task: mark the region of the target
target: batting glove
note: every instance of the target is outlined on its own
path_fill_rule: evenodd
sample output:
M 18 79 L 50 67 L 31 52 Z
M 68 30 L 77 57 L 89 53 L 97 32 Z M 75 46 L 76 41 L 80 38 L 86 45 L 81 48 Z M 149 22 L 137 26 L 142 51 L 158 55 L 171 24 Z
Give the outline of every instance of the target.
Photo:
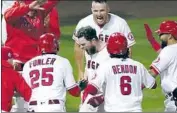
M 88 81 L 89 80 L 82 79 L 84 80 L 80 80 L 78 83 L 80 90 L 82 91 L 87 87 Z

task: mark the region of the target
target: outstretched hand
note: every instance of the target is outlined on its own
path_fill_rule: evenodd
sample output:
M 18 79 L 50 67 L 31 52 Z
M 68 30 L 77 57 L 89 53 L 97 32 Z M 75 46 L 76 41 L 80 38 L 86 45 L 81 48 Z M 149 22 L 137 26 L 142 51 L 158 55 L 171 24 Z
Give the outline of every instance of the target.
M 41 8 L 42 2 L 36 1 L 34 1 L 29 4 L 29 8 L 32 10 L 45 10 L 42 6 Z
M 144 26 L 146 33 L 146 37 L 150 43 L 153 49 L 158 53 L 160 53 L 161 49 L 161 45 L 157 42 L 153 36 L 153 34 L 148 24 L 144 24 Z
M 144 24 L 144 26 L 146 33 L 146 38 L 150 41 L 155 40 L 155 37 L 154 39 L 152 31 L 148 24 Z

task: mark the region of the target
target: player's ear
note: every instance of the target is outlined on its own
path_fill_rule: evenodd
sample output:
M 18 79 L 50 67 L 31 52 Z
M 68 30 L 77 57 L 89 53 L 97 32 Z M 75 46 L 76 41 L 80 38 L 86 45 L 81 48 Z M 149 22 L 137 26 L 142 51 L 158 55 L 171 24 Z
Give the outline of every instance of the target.
M 167 38 L 167 40 L 173 40 L 174 38 L 170 33 Z
M 107 5 L 107 12 L 109 13 L 110 12 L 110 8 L 108 4 Z
M 91 11 L 93 14 L 93 8 L 91 6 Z
M 95 43 L 96 42 L 96 38 L 94 38 L 90 41 L 93 43 Z

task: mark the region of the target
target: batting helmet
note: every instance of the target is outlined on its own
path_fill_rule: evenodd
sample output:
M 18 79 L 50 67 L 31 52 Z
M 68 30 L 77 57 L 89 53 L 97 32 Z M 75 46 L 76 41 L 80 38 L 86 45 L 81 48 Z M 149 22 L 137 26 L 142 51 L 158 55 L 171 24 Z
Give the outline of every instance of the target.
M 175 21 L 167 20 L 169 21 L 164 21 L 161 23 L 159 28 L 156 32 L 160 35 L 164 33 L 168 33 L 172 35 L 172 36 L 176 38 L 174 39 L 177 39 L 177 22 Z
M 57 52 L 59 48 L 58 42 L 56 36 L 54 34 L 50 33 L 46 33 L 42 35 L 41 34 L 39 41 L 39 49 L 38 49 L 40 53 L 57 53 Z
M 11 48 L 6 46 L 2 46 L 1 51 L 2 49 L 2 53 L 1 58 L 3 60 L 7 60 L 13 58 L 14 58 L 14 56 L 13 52 Z
M 128 48 L 127 47 L 127 40 L 125 36 L 122 34 L 117 32 L 112 34 L 111 34 L 109 38 L 107 43 L 107 47 L 108 53 L 112 54 L 123 55 L 126 53 Z

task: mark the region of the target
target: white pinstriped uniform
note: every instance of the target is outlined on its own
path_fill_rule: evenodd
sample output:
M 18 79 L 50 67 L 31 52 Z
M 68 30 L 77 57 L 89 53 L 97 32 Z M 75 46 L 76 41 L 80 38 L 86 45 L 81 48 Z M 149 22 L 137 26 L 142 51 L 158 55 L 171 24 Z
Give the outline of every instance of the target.
M 65 111 L 66 91 L 76 86 L 77 85 L 74 79 L 72 68 L 69 61 L 65 58 L 52 54 L 47 54 L 39 56 L 32 58 L 32 59 L 25 63 L 23 70 L 22 76 L 23 76 L 25 80 L 32 89 L 32 95 L 30 101 L 36 101 L 39 103 L 36 105 L 29 105 L 29 109 L 34 111 L 37 112 L 53 112 L 51 111 L 65 112 Z M 52 99 L 56 99 L 59 100 L 60 104 L 48 104 L 48 101 Z
M 119 32 L 125 35 L 127 39 L 128 43 L 128 47 L 129 47 L 135 44 L 135 41 L 130 29 L 126 21 L 122 18 L 118 16 L 111 13 L 109 13 L 110 15 L 110 19 L 108 23 L 107 23 L 101 28 L 97 25 L 93 19 L 93 14 L 89 15 L 86 17 L 80 20 L 77 25 L 75 31 L 76 34 L 77 32 L 81 27 L 90 26 L 96 30 L 97 35 L 99 39 L 106 43 L 110 35 L 116 32 Z M 77 42 L 78 39 L 73 35 L 73 39 Z
M 155 79 L 149 74 L 147 70 L 142 64 L 138 62 L 128 58 L 124 60 L 116 58 L 110 58 L 110 59 L 106 61 L 101 65 L 97 68 L 96 75 L 95 79 L 91 80 L 90 84 L 94 85 L 99 91 L 104 84 L 105 86 L 105 103 L 104 108 L 106 112 L 138 112 L 142 111 L 141 104 L 143 96 L 142 87 L 143 84 L 146 88 L 151 88 L 153 87 L 155 83 Z
M 151 67 L 152 68 L 158 73 L 156 74 L 160 74 L 161 82 L 161 86 L 164 94 L 167 95 L 167 94 L 172 92 L 177 86 L 177 51 L 176 53 L 177 48 L 177 44 L 173 44 L 173 45 L 166 46 L 166 47 L 162 49 L 162 50 L 156 59 L 152 62 Z M 174 101 L 171 101 L 171 96 L 164 101 L 165 107 L 165 111 L 170 112 L 176 111 L 176 107 Z

